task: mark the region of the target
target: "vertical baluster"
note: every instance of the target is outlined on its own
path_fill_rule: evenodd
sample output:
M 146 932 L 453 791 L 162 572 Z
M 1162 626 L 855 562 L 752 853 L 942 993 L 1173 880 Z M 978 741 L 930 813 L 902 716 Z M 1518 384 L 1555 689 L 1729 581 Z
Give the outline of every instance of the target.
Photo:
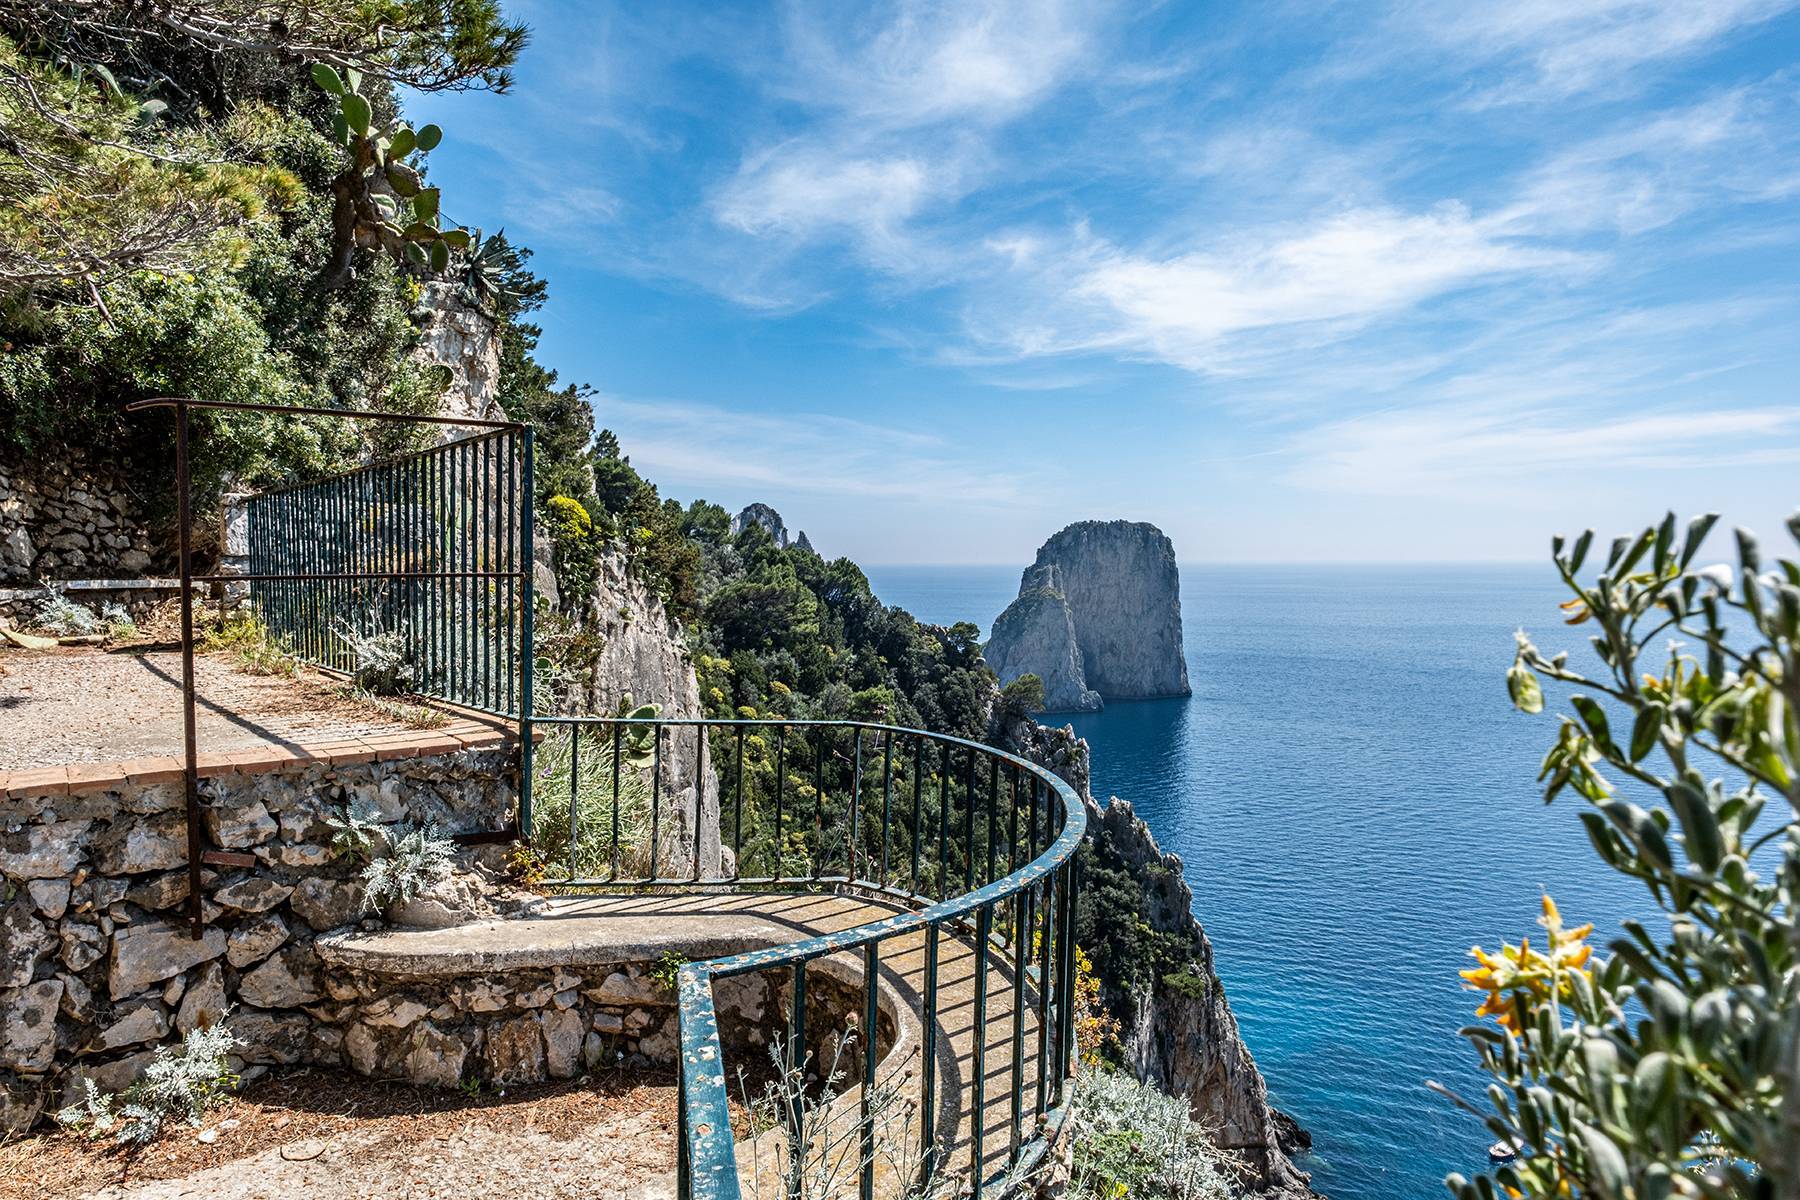
M 1014 893 L 1011 916 L 1012 984 L 1012 1011 L 1011 1030 L 1009 1162 L 1017 1162 L 1022 1145 L 1024 1018 L 1026 1002 L 1024 987 L 1028 952 L 1022 949 L 1026 944 L 1026 888 Z
M 569 728 L 570 736 L 569 850 L 569 877 L 572 881 L 578 877 L 579 812 L 578 801 L 580 760 L 579 753 L 579 725 L 571 724 Z
M 938 777 L 938 901 L 950 895 L 950 743 L 946 740 L 943 744 L 943 762 Z
M 1039 947 L 1038 980 L 1037 1076 L 1035 1114 L 1040 1119 L 1047 1113 L 1047 1086 L 1052 1069 L 1049 1051 L 1050 998 L 1052 988 L 1051 967 L 1054 940 L 1053 915 L 1055 904 L 1055 872 L 1044 877 Z
M 1075 959 L 1075 898 L 1079 884 L 1079 860 L 1071 857 L 1062 868 L 1065 879 L 1062 901 L 1063 907 L 1060 954 L 1061 961 L 1059 1051 L 1059 1066 L 1056 1091 L 1056 1104 L 1063 1104 L 1066 1082 L 1074 1067 L 1077 1050 L 1074 1039 L 1074 1013 Z
M 1019 856 L 1019 827 L 1021 771 L 1015 764 L 1010 770 L 1010 798 L 1007 840 L 1007 871 L 1009 875 L 1020 868 L 1027 860 Z M 1016 923 L 1013 930 L 1015 948 L 1022 925 Z
M 873 1097 L 877 1084 L 879 954 L 879 942 L 872 941 L 864 946 L 863 1085 L 861 1097 L 860 1200 L 873 1200 L 876 1152 L 874 1117 L 872 1109 Z
M 863 764 L 862 759 L 863 728 L 858 724 L 852 728 L 855 743 L 853 755 L 853 775 L 851 791 L 849 846 L 849 858 L 845 874 L 848 878 L 859 879 L 858 864 L 860 848 L 860 797 L 862 789 Z
M 701 846 L 702 838 L 702 815 L 704 808 L 704 790 L 708 750 L 706 738 L 706 726 L 698 723 L 695 727 L 695 781 L 694 785 L 695 799 L 694 816 L 691 832 L 694 846 L 693 867 L 693 881 L 699 881 L 702 876 Z
M 826 743 L 827 729 L 823 726 L 816 726 L 811 741 L 815 763 L 815 799 L 813 824 L 812 879 L 817 880 L 822 873 L 825 844 L 824 834 L 826 793 L 825 778 Z
M 611 833 L 610 880 L 617 880 L 621 870 L 620 789 L 622 758 L 622 741 L 623 723 L 615 719 L 612 724 L 612 730 Z
M 998 878 L 996 870 L 997 844 L 996 846 L 997 825 L 999 759 L 990 755 L 986 816 L 986 870 L 984 886 Z
M 649 876 L 654 879 L 661 877 L 660 843 L 661 757 L 661 721 L 651 721 L 653 743 L 652 754 L 652 799 L 650 821 L 650 853 Z
M 772 879 L 779 881 L 784 877 L 784 854 L 783 808 L 785 785 L 785 747 L 786 725 L 777 728 L 776 771 L 776 793 L 775 800 Z
M 993 914 L 992 904 L 984 904 L 977 910 L 976 971 L 975 975 L 973 1073 L 970 1110 L 972 1125 L 972 1200 L 981 1200 L 984 1172 L 985 1098 L 986 1091 L 985 1072 L 987 1029 L 988 967 Z
M 935 1174 L 938 1156 L 936 1129 L 937 1107 L 937 1037 L 939 926 L 934 921 L 926 927 L 921 1064 L 922 1086 L 921 1113 L 921 1184 Z
M 878 880 L 883 887 L 890 886 L 890 862 L 891 814 L 893 783 L 893 765 L 894 731 L 890 728 L 884 731 L 883 744 L 883 787 L 880 874 Z
M 919 895 L 919 885 L 923 816 L 924 754 L 925 737 L 921 734 L 913 734 L 915 752 L 914 758 L 911 827 L 911 865 L 909 891 L 914 896 Z
M 965 835 L 964 839 L 965 865 L 965 892 L 975 891 L 976 862 L 977 858 L 975 829 L 976 825 L 976 750 L 971 747 L 967 753 L 964 796 L 965 806 Z
M 736 875 L 742 876 L 742 843 L 744 800 L 744 756 L 745 726 L 737 725 L 735 732 L 735 777 L 733 833 L 733 870 Z

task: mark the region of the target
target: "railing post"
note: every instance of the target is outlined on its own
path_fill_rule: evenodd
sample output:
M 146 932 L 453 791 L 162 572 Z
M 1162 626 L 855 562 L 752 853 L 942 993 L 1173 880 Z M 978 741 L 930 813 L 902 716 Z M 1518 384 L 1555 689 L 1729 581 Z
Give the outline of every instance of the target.
M 534 590 L 535 554 L 534 535 L 535 487 L 533 430 L 528 426 L 522 431 L 522 468 L 521 497 L 523 504 L 520 595 L 521 612 L 520 655 L 521 670 L 520 691 L 521 785 L 519 818 L 521 839 L 530 842 L 534 752 L 535 599 Z M 575 833 L 571 825 L 571 843 Z
M 176 404 L 176 464 L 178 499 L 178 540 L 181 626 L 185 804 L 189 886 L 188 907 L 192 937 L 197 940 L 203 936 L 204 914 L 201 877 L 204 846 L 198 788 L 191 541 L 191 484 L 189 446 L 189 409 L 185 400 Z
M 875 1177 L 875 1134 L 873 1110 L 874 1093 L 877 1085 L 877 1054 L 879 942 L 872 941 L 864 946 L 864 1075 L 861 1101 L 860 1200 L 873 1200 Z
M 929 923 L 926 930 L 921 1060 L 922 1068 L 921 1129 L 921 1184 L 929 1179 L 935 1171 L 937 1163 L 936 1102 L 937 1069 L 936 1056 L 938 991 L 939 928 L 936 923 Z

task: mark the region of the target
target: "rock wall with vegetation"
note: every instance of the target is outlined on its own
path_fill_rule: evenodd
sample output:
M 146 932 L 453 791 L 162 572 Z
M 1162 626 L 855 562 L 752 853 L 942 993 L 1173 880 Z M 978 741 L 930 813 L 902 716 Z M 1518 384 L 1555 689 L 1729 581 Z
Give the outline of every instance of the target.
M 205 778 L 200 785 L 207 833 L 218 848 L 252 855 L 255 866 L 203 870 L 205 933 L 196 941 L 189 930 L 186 823 L 180 774 L 71 795 L 63 789 L 0 798 L 0 874 L 7 899 L 0 916 L 0 1092 L 0 1124 L 10 1131 L 29 1126 L 44 1109 L 60 1107 L 83 1075 L 112 1092 L 123 1088 L 148 1062 L 156 1047 L 234 1008 L 232 1028 L 245 1043 L 239 1057 L 247 1068 L 297 1061 L 347 1062 L 346 1032 L 358 1023 L 357 1011 L 326 987 L 315 946 L 317 935 L 353 926 L 365 916 L 359 860 L 334 850 L 331 818 L 356 805 L 389 826 L 431 823 L 446 833 L 491 831 L 510 820 L 517 794 L 517 751 L 498 749 Z M 429 901 L 414 916 L 434 919 Z

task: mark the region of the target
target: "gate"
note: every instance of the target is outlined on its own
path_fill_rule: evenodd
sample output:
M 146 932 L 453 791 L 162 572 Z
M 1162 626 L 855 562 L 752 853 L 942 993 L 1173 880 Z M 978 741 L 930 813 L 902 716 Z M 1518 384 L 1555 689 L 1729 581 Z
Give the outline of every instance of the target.
M 258 405 L 170 397 L 131 402 L 126 412 L 172 407 L 175 417 L 190 925 L 196 939 L 203 929 L 201 872 L 204 865 L 245 865 L 244 856 L 207 846 L 199 799 L 195 711 L 193 604 L 195 584 L 247 585 L 256 612 L 271 634 L 302 660 L 345 675 L 381 670 L 406 691 L 517 721 L 520 734 L 521 772 L 519 827 L 529 837 L 533 735 L 533 437 L 530 428 L 519 423 L 292 406 Z M 245 573 L 193 574 L 191 541 L 190 412 L 193 408 L 473 429 L 476 435 L 332 476 L 255 495 L 248 502 L 249 567 Z

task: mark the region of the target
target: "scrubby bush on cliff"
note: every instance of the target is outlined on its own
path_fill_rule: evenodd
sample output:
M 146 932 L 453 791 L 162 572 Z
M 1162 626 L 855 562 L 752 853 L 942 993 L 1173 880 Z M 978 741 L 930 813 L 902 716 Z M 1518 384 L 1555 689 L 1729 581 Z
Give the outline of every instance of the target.
M 1555 568 L 1572 595 L 1562 606 L 1567 623 L 1593 629 L 1594 670 L 1539 650 L 1522 631 L 1508 684 L 1515 705 L 1529 714 L 1544 709 L 1544 680 L 1577 688 L 1542 770 L 1547 801 L 1571 789 L 1591 806 L 1579 814 L 1597 853 L 1609 867 L 1640 882 L 1667 919 L 1666 931 L 1629 920 L 1603 960 L 1587 949 L 1591 926 L 1569 927 L 1548 897 L 1543 906 L 1544 936 L 1485 953 L 1464 978 L 1486 997 L 1479 1012 L 1498 1023 L 1464 1030 L 1494 1081 L 1481 1114 L 1495 1135 L 1518 1146 L 1519 1158 L 1487 1179 L 1447 1181 L 1460 1200 L 1486 1200 L 1500 1191 L 1531 1198 L 1791 1197 L 1800 1194 L 1800 1093 L 1795 1087 L 1800 971 L 1793 906 L 1800 869 L 1800 559 L 1765 561 L 1754 537 L 1739 530 L 1735 564 L 1696 565 L 1713 517 L 1698 518 L 1680 533 L 1672 515 L 1659 525 L 1613 542 L 1596 577 L 1583 581 L 1594 537 L 1555 541 Z M 1788 528 L 1800 540 L 1800 513 Z
M 1167 1094 L 1119 1069 L 1097 1067 L 1084 1070 L 1075 1088 L 1070 1130 L 1072 1163 L 1068 1196 L 1085 1200 L 1230 1200 L 1246 1169 L 1233 1155 L 1217 1148 L 1211 1132 L 1191 1118 L 1188 1101 Z

